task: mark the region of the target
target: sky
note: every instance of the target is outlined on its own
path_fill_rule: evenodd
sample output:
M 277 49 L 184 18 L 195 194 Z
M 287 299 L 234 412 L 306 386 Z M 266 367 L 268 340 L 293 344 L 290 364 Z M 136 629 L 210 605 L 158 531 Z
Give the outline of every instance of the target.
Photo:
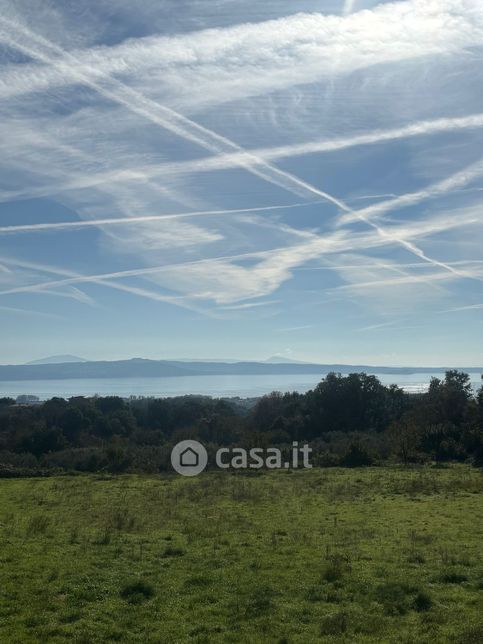
M 54 354 L 75 354 L 88 359 L 163 358 L 265 359 L 273 355 L 324 363 L 430 366 L 483 366 L 483 3 L 479 0 L 297 0 L 141 0 L 135 3 L 127 0 L 0 0 L 0 364 L 19 363 Z

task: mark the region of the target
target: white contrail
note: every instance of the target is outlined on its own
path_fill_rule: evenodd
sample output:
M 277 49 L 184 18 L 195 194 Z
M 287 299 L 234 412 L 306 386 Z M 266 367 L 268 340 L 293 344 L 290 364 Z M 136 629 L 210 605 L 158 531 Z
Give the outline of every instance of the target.
M 274 251 L 259 251 L 227 256 L 197 260 L 175 264 L 170 264 L 152 267 L 147 267 L 94 275 L 81 275 L 70 273 L 65 274 L 70 276 L 60 280 L 56 280 L 6 289 L 0 291 L 0 295 L 7 295 L 25 292 L 35 292 L 62 286 L 80 283 L 102 283 L 106 282 L 111 284 L 110 280 L 114 280 L 123 279 L 127 277 L 136 277 L 159 273 L 163 271 L 168 270 L 201 264 L 215 262 L 224 262 L 233 260 L 260 257 L 264 255 L 272 253 Z M 184 299 L 184 296 L 160 296 L 162 301 L 174 303 Z
M 356 0 L 345 0 L 345 2 L 343 10 L 343 15 L 345 16 L 349 15 L 353 12 L 356 2 Z
M 483 176 L 483 158 L 479 161 L 451 175 L 443 180 L 430 185 L 423 190 L 411 193 L 407 193 L 396 198 L 377 203 L 360 210 L 347 214 L 341 216 L 338 221 L 339 225 L 343 225 L 354 222 L 364 217 L 365 219 L 379 216 L 394 210 L 414 205 L 430 198 L 440 196 L 468 184 L 476 178 Z
M 375 280 L 364 282 L 356 282 L 351 284 L 343 285 L 329 289 L 329 292 L 347 291 L 380 287 L 418 283 L 429 281 L 446 281 L 455 278 L 445 273 L 437 273 L 423 277 L 415 275 L 411 275 L 394 278 Z
M 372 1 L 363 3 L 368 9 L 347 17 L 316 12 L 295 14 L 272 20 L 194 31 L 176 36 L 152 36 L 128 39 L 117 45 L 96 47 L 75 52 L 75 56 L 95 74 L 99 71 L 117 76 L 129 74 L 134 82 L 155 87 L 161 85 L 166 93 L 171 91 L 171 100 L 193 107 L 216 104 L 321 81 L 334 71 L 334 61 L 338 60 L 336 71 L 347 74 L 377 64 L 392 63 L 426 57 L 469 52 L 481 44 L 481 14 L 477 0 L 447 0 L 396 2 L 384 3 Z M 39 69 L 37 65 L 27 62 L 0 76 L 1 98 L 17 97 L 26 92 L 48 91 L 56 87 L 75 83 L 66 63 L 63 68 Z M 344 0 L 339 1 L 343 10 Z
M 229 311 L 236 310 L 244 310 L 266 306 L 278 304 L 282 301 L 278 300 L 269 300 L 271 301 L 252 302 L 240 304 L 232 305 L 221 306 L 220 309 Z
M 370 221 L 370 217 L 383 214 L 402 207 L 409 206 L 464 186 L 482 174 L 482 164 L 478 163 L 457 173 L 442 181 L 432 185 L 422 191 L 411 193 L 387 200 L 360 210 L 350 210 L 344 203 L 344 208 L 350 211 L 339 220 L 340 226 L 360 219 L 383 236 L 388 235 L 383 228 Z M 483 115 L 474 115 L 457 119 L 439 119 L 435 121 L 423 121 L 404 128 L 387 131 L 379 131 L 357 137 L 336 140 L 323 143 L 326 150 L 352 145 L 361 145 L 373 142 L 445 130 L 453 127 L 457 128 L 483 127 Z M 0 234 L 74 228 L 78 228 L 86 226 L 126 224 L 136 221 L 154 221 L 158 219 L 208 215 L 228 214 L 235 211 L 202 211 L 191 213 L 182 213 L 169 215 L 81 221 L 82 222 L 61 222 L 53 224 L 37 224 L 1 227 Z M 451 268 L 450 264 L 439 262 L 428 257 L 417 247 L 403 239 L 391 237 L 413 254 L 427 262 L 463 277 L 468 277 L 467 273 L 462 273 Z M 256 155 L 283 155 L 294 152 L 299 153 L 306 153 L 309 146 L 318 144 L 303 144 L 272 149 L 257 150 Z M 241 156 L 249 156 L 244 154 L 213 157 L 211 169 L 215 169 L 213 164 L 224 164 L 228 158 L 234 167 L 240 165 Z M 205 160 L 166 165 L 165 170 L 178 168 L 206 169 Z M 287 173 L 283 173 L 296 181 L 312 192 L 318 190 L 309 184 Z M 123 171 L 117 178 L 128 178 L 130 171 Z M 258 209 L 245 209 L 237 212 L 256 212 Z M 302 207 L 303 203 L 291 206 L 274 208 Z M 114 173 L 109 173 L 112 181 Z M 162 173 L 163 165 L 158 169 Z M 317 147 L 320 151 L 322 143 Z
M 227 138 L 208 129 L 167 107 L 152 100 L 102 72 L 83 65 L 73 56 L 61 48 L 23 26 L 7 18 L 0 17 L 0 22 L 7 26 L 9 31 L 4 34 L 4 39 L 14 47 L 34 58 L 66 72 L 66 64 L 70 62 L 74 66 L 69 69 L 69 73 L 79 82 L 95 90 L 100 94 L 158 125 L 185 139 L 217 154 L 232 152 L 247 154 L 245 150 Z M 316 195 L 332 203 L 346 212 L 350 212 L 350 208 L 337 198 L 308 184 L 300 179 L 275 167 L 253 155 L 248 155 L 249 159 L 240 163 L 241 167 L 261 178 L 300 196 Z M 19 42 L 10 36 L 10 30 L 30 40 L 30 44 Z
M 30 310 L 13 307 L 4 306 L 0 306 L 0 311 L 4 311 L 4 312 L 17 314 L 31 316 L 42 317 L 52 319 L 62 319 L 62 316 L 56 314 L 43 312 L 34 310 Z
M 380 268 L 382 267 L 390 269 L 403 268 L 427 268 L 427 262 L 422 262 L 391 264 L 387 264 L 383 262 L 379 262 L 377 263 L 367 264 L 363 263 L 355 264 L 347 264 L 337 265 L 339 264 L 305 267 L 300 267 L 296 270 L 303 271 L 332 270 L 355 270 L 369 268 Z M 449 265 L 453 266 L 462 265 L 483 264 L 483 260 L 458 260 L 460 261 L 448 262 Z
M 55 67 L 61 66 L 65 72 L 65 63 L 52 56 L 51 51 L 76 65 L 76 69 L 70 69 L 70 73 L 82 83 L 93 88 L 101 94 L 154 122 L 182 137 L 219 154 L 227 149 L 240 155 L 240 166 L 273 183 L 298 194 L 307 194 L 316 195 L 331 202 L 347 213 L 353 214 L 353 210 L 342 201 L 289 173 L 272 166 L 266 161 L 255 154 L 248 152 L 230 140 L 206 128 L 168 108 L 146 97 L 107 75 L 80 64 L 78 60 L 56 45 L 32 32 L 24 26 L 5 18 L 0 17 L 0 21 L 48 50 L 48 54 L 43 53 L 34 47 L 17 42 L 7 36 L 12 45 L 26 52 L 31 56 Z M 269 174 L 258 170 L 253 166 L 262 166 Z M 108 83 L 107 88 L 100 84 L 100 80 Z M 99 81 L 92 80 L 91 76 L 98 77 Z
M 417 237 L 475 222 L 473 216 L 457 221 L 453 218 L 441 219 L 429 222 L 415 222 L 411 228 L 395 227 L 387 237 L 371 234 L 353 235 L 349 238 L 339 233 L 323 237 L 313 236 L 308 242 L 292 247 L 283 247 L 260 251 L 204 259 L 172 264 L 94 275 L 80 275 L 71 272 L 0 257 L 1 262 L 28 267 L 55 273 L 66 278 L 12 288 L 0 291 L 0 296 L 26 292 L 39 292 L 54 288 L 81 283 L 95 283 L 122 290 L 160 301 L 192 308 L 185 300 L 197 299 L 195 295 L 185 296 L 168 296 L 155 294 L 139 289 L 117 283 L 117 280 L 129 277 L 140 277 L 193 266 L 234 261 L 242 259 L 257 258 L 280 262 L 284 255 L 295 253 L 295 260 L 289 257 L 288 261 L 291 267 L 302 258 L 306 260 L 316 258 L 321 251 L 336 253 L 362 248 L 378 247 L 394 241 L 403 234 L 407 237 Z M 474 277 L 465 273 L 457 277 Z
M 372 218 L 403 207 L 417 204 L 427 199 L 444 194 L 454 189 L 465 185 L 483 174 L 483 160 L 479 161 L 437 183 L 431 185 L 424 190 L 399 196 L 399 197 L 378 203 L 363 209 L 357 210 L 341 216 L 338 222 L 339 227 L 357 221 L 362 221 L 375 230 L 381 238 L 391 240 L 397 243 L 417 257 L 436 267 L 440 267 L 446 271 L 463 278 L 477 279 L 467 272 L 456 269 L 450 264 L 440 261 L 428 256 L 417 246 L 403 237 L 387 231 L 380 225 L 372 220 Z
M 0 227 L 0 234 L 27 233 L 31 232 L 58 231 L 88 227 L 119 225 L 130 225 L 141 222 L 152 222 L 194 217 L 217 216 L 223 216 L 233 214 L 257 213 L 291 209 L 303 207 L 313 206 L 314 202 L 309 203 L 308 202 L 294 204 L 263 207 L 197 211 L 159 215 L 135 216 L 131 217 L 109 218 L 63 222 L 44 223 L 3 226 Z
M 365 332 L 380 329 L 386 327 L 392 326 L 394 325 L 394 321 L 390 321 L 392 322 L 388 322 L 376 324 L 356 329 L 356 332 Z
M 66 64 L 70 62 L 77 67 L 68 70 L 73 78 L 95 90 L 105 97 L 118 103 L 138 114 L 174 133 L 215 153 L 232 152 L 248 154 L 245 150 L 228 139 L 206 128 L 168 108 L 146 97 L 102 72 L 83 65 L 73 56 L 54 44 L 25 27 L 7 18 L 0 17 L 0 22 L 30 40 L 30 45 L 17 42 L 7 33 L 4 37 L 10 44 L 32 57 L 65 72 Z M 387 236 L 381 227 L 369 220 L 365 214 L 356 213 L 342 201 L 287 172 L 283 171 L 254 155 L 249 155 L 249 160 L 239 165 L 259 177 L 294 193 L 305 196 L 316 195 L 330 202 L 353 217 L 360 219 L 373 228 L 383 237 Z M 432 264 L 454 273 L 454 269 L 425 255 L 420 249 L 402 239 L 392 238 L 410 252 Z
M 224 154 L 187 161 L 168 163 L 139 165 L 135 168 L 96 173 L 95 175 L 84 177 L 77 177 L 60 185 L 54 184 L 24 191 L 0 191 L 0 200 L 6 201 L 20 198 L 46 196 L 66 191 L 93 187 L 111 182 L 126 182 L 144 180 L 161 176 L 190 174 L 237 168 L 243 163 L 249 163 L 255 166 L 258 162 L 255 157 L 267 162 L 319 153 L 327 153 L 362 146 L 371 145 L 420 136 L 425 136 L 438 133 L 483 128 L 483 114 L 479 113 L 462 117 L 448 117 L 431 120 L 419 121 L 403 127 L 373 131 L 348 137 L 324 139 L 291 145 L 252 149 L 237 153 Z
M 37 290 L 37 285 L 30 285 L 22 287 L 17 287 L 9 289 L 0 293 L 2 295 L 26 292 L 36 292 L 39 290 L 45 293 L 54 293 L 49 289 L 54 287 L 71 285 L 74 283 L 95 283 L 116 290 L 122 291 L 155 301 L 159 302 L 172 304 L 210 316 L 210 313 L 186 301 L 189 298 L 183 298 L 183 296 L 167 296 L 142 288 L 121 284 L 117 282 L 112 282 L 108 279 L 103 279 L 104 275 L 99 279 L 95 276 L 82 276 L 74 272 L 47 265 L 10 258 L 2 257 L 2 261 L 6 264 L 23 268 L 31 269 L 62 277 L 65 279 L 41 283 Z M 140 268 L 139 275 L 142 275 Z
M 483 128 L 483 113 L 479 113 L 462 117 L 447 117 L 436 119 L 419 121 L 402 127 L 383 130 L 379 129 L 367 133 L 330 139 L 325 138 L 298 144 L 247 150 L 247 154 L 258 157 L 266 161 L 272 161 L 317 153 L 338 151 L 354 147 L 378 144 L 402 139 L 454 131 Z M 174 164 L 164 164 L 162 172 L 187 173 L 227 169 L 234 167 L 239 164 L 242 155 L 230 154 Z
M 458 312 L 474 310 L 482 310 L 483 308 L 483 304 L 477 304 L 473 305 L 470 305 L 459 307 L 449 309 L 441 311 L 441 313 L 445 313 Z

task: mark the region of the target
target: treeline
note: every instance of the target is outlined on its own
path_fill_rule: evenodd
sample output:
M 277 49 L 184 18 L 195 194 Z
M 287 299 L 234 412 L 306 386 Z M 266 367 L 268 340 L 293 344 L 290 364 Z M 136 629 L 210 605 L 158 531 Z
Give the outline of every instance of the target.
M 68 400 L 54 398 L 40 405 L 18 405 L 10 398 L 0 399 L 0 475 L 10 476 L 58 471 L 156 472 L 170 469 L 170 453 L 173 445 L 184 439 L 200 440 L 212 454 L 220 446 L 262 447 L 275 446 L 289 450 L 293 441 L 309 442 L 313 450 L 312 463 L 317 466 L 360 466 L 390 462 L 413 463 L 455 461 L 467 461 L 479 466 L 483 465 L 483 386 L 477 393 L 473 392 L 468 374 L 448 370 L 443 381 L 433 377 L 427 394 L 408 394 L 396 386 L 385 387 L 376 377 L 362 373 L 343 376 L 332 372 L 307 394 L 275 392 L 260 399 L 250 409 L 239 401 L 196 396 L 186 396 L 168 399 L 137 399 L 127 401 L 118 397 L 72 398 Z

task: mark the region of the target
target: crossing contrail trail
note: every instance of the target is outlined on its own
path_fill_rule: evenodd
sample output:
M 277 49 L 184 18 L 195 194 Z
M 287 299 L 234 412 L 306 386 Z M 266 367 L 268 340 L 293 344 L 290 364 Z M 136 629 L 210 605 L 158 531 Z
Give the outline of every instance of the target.
M 229 139 L 199 124 L 169 108 L 148 98 L 117 80 L 98 70 L 83 64 L 71 54 L 20 24 L 4 17 L 0 17 L 0 23 L 8 26 L 8 32 L 4 32 L 3 37 L 9 44 L 35 59 L 65 71 L 67 62 L 73 66 L 67 70 L 78 82 L 90 87 L 103 96 L 123 106 L 137 114 L 185 139 L 217 154 L 235 152 L 248 156 L 241 162 L 240 166 L 258 177 L 300 196 L 311 197 L 315 195 L 327 200 L 346 212 L 352 211 L 345 203 L 329 194 L 249 153 Z M 21 38 L 27 39 L 27 43 L 16 40 L 12 37 L 12 32 L 19 34 Z
M 122 277 L 120 274 L 112 274 L 84 276 L 69 270 L 42 264 L 12 258 L 2 257 L 2 261 L 8 265 L 35 270 L 63 278 L 41 283 L 15 287 L 1 291 L 0 295 L 28 292 L 48 292 L 52 293 L 51 289 L 64 286 L 70 286 L 77 283 L 94 283 L 112 289 L 121 291 L 147 299 L 163 303 L 168 303 L 206 315 L 211 316 L 210 312 L 191 303 L 188 297 L 164 295 L 144 288 L 122 284 L 116 281 L 114 276 Z M 150 269 L 137 269 L 133 271 L 127 271 L 125 276 L 132 276 L 141 275 Z
M 192 160 L 168 163 L 138 165 L 131 169 L 112 170 L 74 178 L 61 184 L 57 183 L 24 190 L 0 192 L 0 201 L 9 201 L 14 199 L 46 196 L 70 190 L 84 189 L 101 185 L 110 182 L 126 182 L 150 179 L 168 175 L 172 176 L 225 170 L 240 167 L 241 162 L 249 162 L 255 164 L 253 157 L 259 158 L 266 162 L 318 153 L 328 153 L 360 146 L 372 145 L 420 136 L 427 136 L 439 133 L 483 128 L 483 113 L 479 113 L 461 117 L 447 117 L 431 120 L 418 121 L 402 127 L 383 130 L 380 129 L 347 137 L 327 138 L 290 145 L 251 149 L 241 152 L 215 155 Z
M 310 203 L 304 202 L 292 204 L 262 207 L 197 211 L 165 214 L 115 218 L 109 218 L 63 222 L 43 223 L 3 226 L 0 227 L 0 234 L 31 233 L 31 232 L 58 231 L 88 227 L 93 227 L 117 225 L 132 225 L 136 223 L 155 222 L 166 220 L 174 220 L 184 218 L 214 216 L 224 216 L 234 214 L 239 214 L 258 213 L 282 210 L 288 210 L 296 208 L 305 208 L 314 205 L 314 201 Z
M 257 156 L 248 152 L 229 139 L 148 98 L 99 70 L 83 64 L 71 54 L 20 24 L 4 17 L 0 17 L 0 23 L 6 25 L 10 31 L 3 36 L 7 42 L 35 59 L 65 71 L 67 62 L 73 65 L 68 71 L 77 81 L 95 90 L 100 94 L 172 132 L 217 154 L 235 152 L 243 155 L 245 160 L 240 161 L 240 167 L 271 183 L 279 186 L 295 194 L 312 197 L 316 195 L 336 206 L 346 213 L 348 220 L 354 217 L 370 226 L 383 238 L 387 238 L 390 234 L 385 232 L 381 226 L 372 222 L 366 214 L 353 210 L 341 200 L 288 172 L 283 171 Z M 413 244 L 403 239 L 392 237 L 393 241 L 401 245 L 411 253 L 429 263 L 454 273 L 455 269 L 444 263 L 431 258 Z M 31 42 L 26 44 L 11 38 L 11 31 Z

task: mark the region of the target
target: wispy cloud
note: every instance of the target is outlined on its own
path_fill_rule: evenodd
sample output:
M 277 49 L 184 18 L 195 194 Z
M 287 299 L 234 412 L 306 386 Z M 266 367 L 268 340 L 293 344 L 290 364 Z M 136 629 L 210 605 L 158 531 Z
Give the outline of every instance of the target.
M 32 317 L 38 317 L 50 319 L 62 319 L 62 316 L 57 314 L 39 311 L 32 310 L 13 307 L 5 306 L 0 306 L 0 311 L 6 313 L 23 316 Z
M 112 287 L 140 294 L 140 289 L 120 284 L 116 281 L 128 278 L 165 275 L 164 282 L 185 295 L 174 296 L 161 294 L 154 296 L 160 301 L 185 306 L 188 299 L 212 300 L 220 304 L 228 304 L 270 294 L 291 277 L 293 268 L 321 256 L 371 248 L 383 247 L 401 238 L 408 240 L 423 238 L 428 235 L 480 222 L 474 212 L 470 211 L 458 219 L 450 215 L 439 216 L 420 222 L 389 226 L 387 234 L 383 236 L 373 232 L 356 234 L 343 231 L 336 231 L 323 237 L 313 233 L 306 233 L 301 243 L 273 249 L 212 258 L 91 275 L 80 275 L 67 272 L 66 278 L 0 290 L 0 295 L 10 295 L 16 293 L 38 292 L 83 283 L 108 284 Z M 476 279 L 482 279 L 479 274 L 450 267 L 451 271 L 429 275 L 404 275 L 400 278 L 385 280 L 373 280 L 363 283 L 340 286 L 340 290 L 357 290 L 385 286 L 394 286 L 411 283 L 427 283 L 455 279 L 463 275 Z M 246 267 L 236 263 L 248 259 L 257 260 L 255 264 Z M 1 260 L 8 265 L 8 259 Z
M 335 291 L 363 291 L 372 289 L 376 289 L 379 291 L 381 287 L 393 287 L 410 284 L 426 284 L 432 281 L 448 281 L 456 278 L 446 273 L 433 273 L 433 274 L 421 276 L 422 275 L 413 275 L 397 277 L 393 277 L 384 279 L 365 282 L 359 282 L 351 284 L 338 286 L 333 289 Z
M 274 161 L 313 154 L 334 152 L 357 147 L 379 144 L 411 138 L 464 130 L 479 129 L 483 127 L 483 114 L 476 114 L 463 117 L 451 117 L 415 122 L 403 127 L 368 132 L 346 137 L 323 139 L 288 145 L 253 149 L 241 154 L 230 154 L 204 158 L 175 164 L 166 164 L 157 168 L 143 168 L 147 172 L 180 174 L 184 173 L 205 172 L 227 169 L 239 166 L 243 163 L 254 163 L 257 158 L 266 161 Z
M 151 269 L 139 269 L 109 274 L 94 275 L 86 276 L 61 268 L 39 263 L 4 257 L 2 261 L 13 266 L 34 270 L 41 273 L 52 274 L 63 278 L 43 282 L 11 287 L 0 291 L 0 296 L 26 293 L 55 294 L 65 297 L 72 297 L 82 302 L 94 302 L 91 298 L 72 284 L 91 283 L 100 285 L 154 301 L 173 304 L 182 307 L 200 311 L 195 305 L 190 305 L 184 297 L 167 296 L 145 288 L 122 284 L 112 281 L 123 277 L 136 277 L 155 272 Z M 57 291 L 58 287 L 67 288 L 63 291 Z M 73 295 L 77 292 L 77 296 Z
M 67 63 L 73 82 L 79 82 L 93 89 L 107 99 L 112 100 L 153 123 L 203 148 L 218 154 L 232 152 L 247 154 L 245 150 L 226 137 L 222 136 L 167 107 L 145 96 L 97 69 L 81 64 L 74 56 L 15 21 L 0 17 L 0 23 L 6 27 L 2 38 L 12 46 L 35 59 L 64 71 Z M 316 194 L 344 210 L 349 210 L 344 203 L 326 192 L 312 187 L 306 182 L 284 171 L 253 155 L 248 155 L 252 157 L 251 162 L 241 161 L 239 165 L 259 177 L 298 195 L 304 196 Z M 65 57 L 65 61 L 59 61 L 58 55 Z
M 348 73 L 373 65 L 414 59 L 420 57 L 457 53 L 481 43 L 483 19 L 477 1 L 440 0 L 436 3 L 419 0 L 406 2 L 384 3 L 369 11 L 350 13 L 352 2 L 345 3 L 346 15 L 300 14 L 269 21 L 220 29 L 210 29 L 181 36 L 134 39 L 113 47 L 99 47 L 74 53 L 78 69 L 95 83 L 101 75 L 115 75 L 128 79 L 130 83 L 144 87 L 149 79 L 151 87 L 158 85 L 171 101 L 183 105 L 211 105 L 281 89 L 291 86 L 316 82 L 335 73 Z M 18 72 L 7 73 L 1 81 L 3 98 L 33 91 L 45 91 L 77 81 L 72 69 L 72 59 L 64 55 L 56 66 L 39 71 L 33 64 Z
M 265 207 L 196 211 L 158 215 L 152 215 L 85 220 L 62 222 L 28 224 L 5 226 L 0 226 L 0 234 L 27 233 L 49 231 L 62 231 L 72 229 L 78 229 L 88 227 L 101 227 L 123 225 L 133 225 L 137 223 L 156 222 L 167 220 L 172 220 L 195 217 L 206 217 L 225 216 L 235 214 L 274 212 L 280 210 L 287 210 L 306 207 L 313 204 L 301 203 L 286 205 L 277 205 Z
M 357 329 L 357 332 L 367 332 L 384 328 L 394 326 L 394 322 L 385 322 L 383 323 L 375 324 L 367 326 Z
M 124 168 L 103 172 L 98 172 L 83 176 L 76 176 L 59 184 L 59 182 L 19 191 L 0 191 L 0 200 L 6 200 L 47 196 L 70 190 L 80 190 L 114 183 L 137 182 L 162 177 L 190 175 L 197 173 L 210 172 L 235 168 L 245 165 L 256 167 L 261 162 L 269 162 L 306 155 L 333 152 L 405 139 L 459 131 L 483 128 L 483 114 L 475 114 L 462 117 L 449 117 L 415 122 L 403 127 L 384 130 L 376 130 L 347 137 L 323 139 L 288 145 L 251 149 L 241 152 L 216 155 L 193 160 L 171 163 L 137 164 L 130 168 Z M 358 196 L 357 199 L 378 199 L 386 197 L 398 198 L 394 194 Z
M 310 329 L 314 327 L 314 325 L 299 325 L 301 326 L 287 327 L 279 329 L 278 330 L 278 331 L 283 333 L 287 332 L 290 333 L 305 330 Z
M 223 310 L 246 310 L 261 307 L 268 306 L 272 306 L 280 303 L 280 300 L 269 300 L 271 301 L 251 302 L 234 305 L 219 307 Z
M 234 151 L 248 154 L 242 148 L 226 138 L 202 126 L 170 109 L 151 100 L 105 74 L 98 74 L 98 80 L 92 80 L 92 74 L 79 64 L 78 60 L 43 38 L 33 33 L 25 27 L 8 19 L 1 19 L 17 36 L 17 40 L 9 41 L 25 53 L 43 62 L 48 63 L 55 67 L 62 67 L 55 55 L 63 55 L 72 65 L 72 72 L 75 79 L 98 91 L 101 95 L 117 102 L 136 113 L 172 132 L 186 139 L 218 154 L 228 151 Z M 286 189 L 293 193 L 321 197 L 347 213 L 374 228 L 380 236 L 385 238 L 389 235 L 382 227 L 369 219 L 368 208 L 364 213 L 360 211 L 355 213 L 341 200 L 286 171 L 277 168 L 253 154 L 252 163 L 241 161 L 239 165 L 257 176 Z M 434 260 L 413 244 L 402 238 L 391 237 L 390 240 L 402 245 L 405 249 L 427 262 L 453 273 L 457 272 L 442 261 Z M 382 204 L 373 207 L 381 208 Z M 214 234 L 211 239 L 216 240 Z
M 274 311 L 282 313 L 295 303 L 301 310 L 303 294 L 331 294 L 324 305 L 331 324 L 348 307 L 359 307 L 367 320 L 390 318 L 393 322 L 364 327 L 360 332 L 386 328 L 396 331 L 403 314 L 442 310 L 458 290 L 460 303 L 475 302 L 482 278 L 480 253 L 483 224 L 475 184 L 483 174 L 483 162 L 469 163 L 478 156 L 483 130 L 479 62 L 483 41 L 483 14 L 479 0 L 414 0 L 386 3 L 345 0 L 337 9 L 342 15 L 303 14 L 221 28 L 164 36 L 133 37 L 120 42 L 112 32 L 108 44 L 81 49 L 81 42 L 102 42 L 102 28 L 88 39 L 46 28 L 34 6 L 16 6 L 6 0 L 0 23 L 0 37 L 7 46 L 6 64 L 0 67 L 0 135 L 3 141 L 0 240 L 10 254 L 56 260 L 61 267 L 35 262 L 23 266 L 6 261 L 0 267 L 0 293 L 5 304 L 36 301 L 40 295 L 52 296 L 51 305 L 68 309 L 52 298 L 69 298 L 91 306 L 100 286 L 118 291 L 115 303 L 134 297 L 142 318 L 146 300 L 203 314 L 253 323 Z M 286 327 L 285 332 L 316 328 L 316 305 L 303 316 L 303 326 Z M 192 313 L 174 309 L 165 319 L 184 319 Z M 451 194 L 451 210 L 441 204 Z M 95 236 L 78 233 L 97 229 Z
M 339 220 L 339 226 L 356 221 L 362 217 L 369 219 L 378 218 L 392 211 L 400 210 L 407 207 L 413 206 L 432 198 L 438 197 L 461 188 L 469 184 L 476 179 L 483 176 L 483 160 L 480 160 L 449 176 L 440 181 L 430 185 L 422 190 L 408 193 L 389 200 L 374 204 L 368 207 L 342 216 Z
M 483 310 L 483 304 L 473 304 L 475 305 L 470 305 L 458 307 L 456 307 L 444 310 L 443 313 L 456 312 L 468 311 L 477 310 Z

